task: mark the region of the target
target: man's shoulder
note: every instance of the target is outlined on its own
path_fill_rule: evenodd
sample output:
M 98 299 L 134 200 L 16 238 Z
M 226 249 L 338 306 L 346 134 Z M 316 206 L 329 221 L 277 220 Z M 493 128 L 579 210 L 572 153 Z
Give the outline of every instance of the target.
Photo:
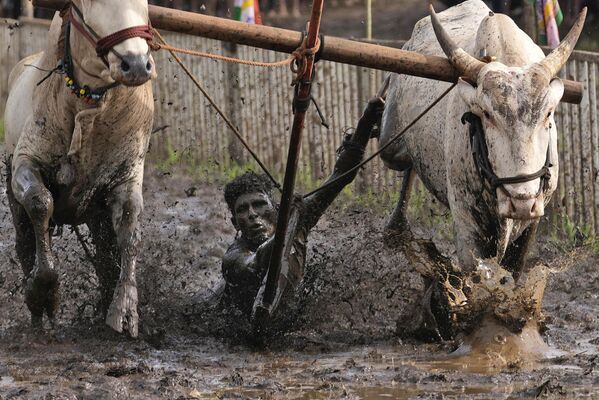
M 246 256 L 252 252 L 247 242 L 241 238 L 237 238 L 228 248 L 223 257 L 223 263 L 233 262 L 241 256 Z

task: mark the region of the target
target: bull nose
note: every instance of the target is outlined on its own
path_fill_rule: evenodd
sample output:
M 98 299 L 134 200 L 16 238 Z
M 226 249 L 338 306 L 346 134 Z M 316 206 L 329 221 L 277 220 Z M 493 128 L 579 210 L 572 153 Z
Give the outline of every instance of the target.
M 149 54 L 137 55 L 127 54 L 122 57 L 120 67 L 121 78 L 120 80 L 123 84 L 133 86 L 142 84 L 149 80 L 152 76 L 154 65 L 153 61 Z
M 507 208 L 507 212 L 501 213 L 501 216 L 513 219 L 531 219 L 540 217 L 544 215 L 544 205 L 543 200 L 540 195 L 539 197 L 525 199 L 521 199 L 510 197 L 509 200 L 509 205 Z

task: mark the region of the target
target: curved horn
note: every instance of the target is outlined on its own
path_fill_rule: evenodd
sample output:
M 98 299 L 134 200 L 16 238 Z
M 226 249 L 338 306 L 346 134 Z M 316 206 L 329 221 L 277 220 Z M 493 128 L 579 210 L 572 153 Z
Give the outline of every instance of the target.
M 553 50 L 548 56 L 537 64 L 542 66 L 548 71 L 551 78 L 557 75 L 559 71 L 567 61 L 577 42 L 585 21 L 587 11 L 587 7 L 584 7 L 570 31 L 558 47 Z
M 454 41 L 449 36 L 441 24 L 435 11 L 431 3 L 430 7 L 431 21 L 436 37 L 444 52 L 452 64 L 458 71 L 460 75 L 465 77 L 474 82 L 476 82 L 479 71 L 486 64 L 472 56 L 456 45 Z

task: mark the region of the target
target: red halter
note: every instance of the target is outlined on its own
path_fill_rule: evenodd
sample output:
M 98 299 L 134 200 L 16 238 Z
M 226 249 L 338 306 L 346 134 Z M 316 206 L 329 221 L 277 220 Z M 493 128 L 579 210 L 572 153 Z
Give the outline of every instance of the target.
M 69 21 L 95 48 L 97 56 L 101 58 L 107 67 L 108 63 L 106 56 L 109 52 L 113 52 L 117 57 L 122 58 L 120 54 L 112 48 L 126 40 L 137 37 L 143 38 L 147 41 L 152 41 L 153 35 L 151 25 L 142 25 L 130 27 L 113 33 L 103 38 L 100 37 L 90 26 L 86 24 L 81 11 L 71 2 L 70 4 Z

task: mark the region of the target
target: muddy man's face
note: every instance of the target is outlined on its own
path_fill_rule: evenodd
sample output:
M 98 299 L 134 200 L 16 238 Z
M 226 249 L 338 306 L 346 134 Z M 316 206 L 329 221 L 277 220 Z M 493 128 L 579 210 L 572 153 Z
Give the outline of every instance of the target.
M 276 219 L 276 210 L 269 196 L 261 192 L 245 193 L 238 197 L 234 206 L 234 223 L 237 229 L 241 231 L 243 237 L 256 244 L 262 243 L 274 234 L 275 227 L 274 222 Z

